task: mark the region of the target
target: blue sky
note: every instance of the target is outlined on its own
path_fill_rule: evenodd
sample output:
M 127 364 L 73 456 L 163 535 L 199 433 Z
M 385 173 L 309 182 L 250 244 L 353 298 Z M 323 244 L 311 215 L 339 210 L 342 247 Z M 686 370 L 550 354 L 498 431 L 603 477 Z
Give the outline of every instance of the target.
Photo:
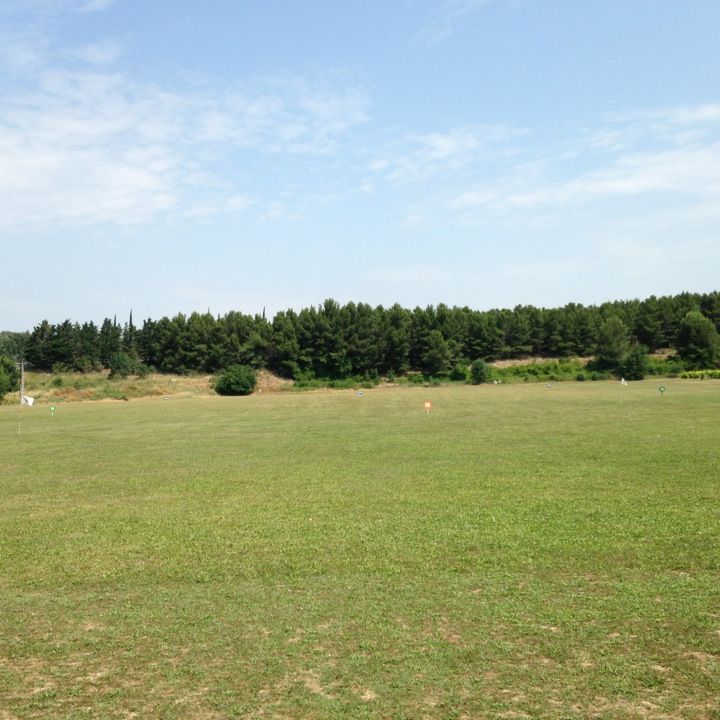
M 327 297 L 388 305 L 458 304 L 480 309 L 528 304 L 547 306 L 717 289 L 720 264 L 720 4 L 715 0 L 208 0 L 0 0 L 0 234 L 4 269 L 0 329 L 28 330 L 40 321 L 126 319 L 131 307 L 136 321 L 195 310 L 261 312 L 317 304 Z

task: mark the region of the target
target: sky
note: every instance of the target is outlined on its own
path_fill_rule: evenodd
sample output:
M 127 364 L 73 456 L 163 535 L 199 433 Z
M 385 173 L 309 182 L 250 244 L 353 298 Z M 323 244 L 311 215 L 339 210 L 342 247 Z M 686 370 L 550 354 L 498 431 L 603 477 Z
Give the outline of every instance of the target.
M 29 330 L 40 322 L 126 320 L 131 310 L 135 321 L 196 311 L 261 313 L 317 305 L 325 299 L 410 307 L 444 303 L 482 310 L 528 304 L 548 307 L 720 289 L 720 1 L 706 0 L 207 0 L 0 0 L 0 330 Z

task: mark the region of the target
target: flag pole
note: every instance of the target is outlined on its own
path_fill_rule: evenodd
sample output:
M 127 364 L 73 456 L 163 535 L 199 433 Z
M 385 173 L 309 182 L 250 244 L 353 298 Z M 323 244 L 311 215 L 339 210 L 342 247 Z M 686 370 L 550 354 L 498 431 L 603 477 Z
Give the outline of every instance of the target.
M 20 432 L 22 412 L 23 398 L 25 390 L 24 360 L 20 360 L 20 371 L 21 375 L 20 380 L 20 402 L 18 412 L 18 437 L 20 436 Z

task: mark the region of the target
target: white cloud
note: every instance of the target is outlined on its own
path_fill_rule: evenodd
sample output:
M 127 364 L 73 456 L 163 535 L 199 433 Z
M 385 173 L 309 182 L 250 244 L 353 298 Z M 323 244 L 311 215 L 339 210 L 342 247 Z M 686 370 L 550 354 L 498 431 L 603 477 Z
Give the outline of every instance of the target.
M 448 206 L 452 208 L 461 208 L 486 206 L 490 209 L 512 211 L 519 209 L 530 209 L 550 205 L 561 206 L 580 204 L 622 196 L 635 196 L 670 192 L 683 195 L 702 196 L 720 194 L 720 143 L 715 143 L 701 148 L 649 153 L 628 154 L 606 168 L 582 174 L 565 182 L 548 182 L 524 187 L 516 180 L 510 183 L 464 192 L 449 201 Z
M 279 152 L 299 154 L 326 154 L 333 151 L 344 134 L 356 126 L 367 121 L 369 104 L 366 94 L 360 89 L 348 85 L 332 86 L 321 80 L 315 82 L 292 76 L 266 78 L 249 86 L 196 99 L 197 105 L 197 131 L 199 140 L 212 143 L 227 142 L 268 152 Z
M 698 201 L 709 198 L 720 199 L 720 141 L 717 137 L 720 126 L 720 105 L 705 105 L 694 107 L 668 108 L 616 116 L 597 129 L 588 131 L 558 146 L 555 153 L 547 153 L 541 162 L 519 162 L 509 166 L 505 173 L 491 182 L 458 191 L 446 201 L 446 207 L 458 210 L 479 209 L 496 212 L 529 211 L 551 207 L 560 208 L 577 207 L 594 202 L 625 198 L 671 196 L 673 201 Z
M 102 42 L 88 45 L 66 51 L 66 54 L 93 65 L 100 66 L 110 65 L 117 61 L 122 53 L 122 46 L 117 40 L 107 40 Z
M 460 23 L 469 15 L 497 1 L 498 0 L 446 0 L 436 5 L 433 16 L 423 28 L 420 34 L 420 39 L 427 42 L 434 43 L 440 42 L 446 39 L 455 32 Z
M 439 173 L 456 172 L 462 168 L 476 163 L 484 158 L 495 157 L 502 153 L 509 140 L 523 133 L 521 130 L 498 125 L 469 125 L 449 129 L 443 132 L 430 132 L 413 134 L 396 143 L 394 147 L 387 149 L 382 159 L 373 160 L 367 167 L 371 171 L 383 174 L 393 182 L 414 183 L 427 181 L 430 177 Z
M 16 74 L 31 72 L 44 64 L 48 47 L 48 42 L 45 36 L 41 33 L 26 29 L 20 29 L 0 28 L 0 68 L 4 68 L 7 73 Z
M 251 89 L 178 93 L 148 84 L 138 83 L 121 73 L 57 70 L 33 72 L 25 90 L 6 97 L 0 109 L 0 227 L 55 222 L 82 223 L 108 221 L 127 223 L 142 222 L 158 214 L 178 210 L 194 216 L 243 211 L 257 203 L 244 184 L 225 180 L 223 163 L 235 153 L 329 154 L 354 125 L 366 119 L 366 99 L 356 88 L 292 78 L 258 81 Z M 89 50 L 88 59 L 108 62 L 117 49 L 110 45 Z
M 115 2 L 115 0 L 88 0 L 80 5 L 78 9 L 79 12 L 84 13 L 103 11 L 109 9 Z

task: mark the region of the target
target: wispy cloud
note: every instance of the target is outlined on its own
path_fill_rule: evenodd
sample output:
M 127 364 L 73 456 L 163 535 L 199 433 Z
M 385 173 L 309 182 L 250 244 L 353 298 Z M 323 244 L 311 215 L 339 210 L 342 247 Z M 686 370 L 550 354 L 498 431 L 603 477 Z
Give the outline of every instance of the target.
M 367 118 L 366 96 L 355 87 L 337 86 L 324 79 L 312 80 L 289 76 L 260 80 L 245 88 L 209 88 L 182 93 L 135 81 L 120 72 L 84 72 L 43 68 L 28 75 L 27 89 L 5 97 L 0 114 L 0 226 L 56 222 L 81 223 L 104 221 L 136 223 L 177 209 L 194 216 L 243 211 L 258 203 L 247 183 L 229 182 L 224 178 L 223 157 L 234 156 L 240 164 L 246 159 L 236 153 L 330 154 L 347 131 Z M 111 44 L 89 51 L 90 59 L 108 62 L 117 49 Z
M 82 2 L 78 8 L 78 12 L 85 13 L 103 11 L 108 9 L 115 4 L 116 0 L 87 0 Z
M 122 53 L 122 45 L 116 40 L 108 40 L 67 50 L 64 54 L 95 66 L 105 66 L 113 64 L 118 60 Z
M 495 159 L 505 151 L 510 140 L 523 134 L 524 130 L 498 125 L 467 125 L 446 130 L 413 134 L 398 140 L 384 150 L 382 156 L 374 158 L 367 166 L 368 171 L 382 175 L 392 182 L 414 183 L 425 182 L 434 175 L 445 173 L 456 173 L 463 168 L 490 158 Z
M 467 16 L 501 0 L 445 0 L 433 6 L 433 14 L 430 20 L 425 24 L 420 33 L 420 40 L 431 43 L 439 43 L 451 36 Z
M 285 152 L 303 154 L 324 154 L 332 151 L 345 133 L 356 126 L 366 122 L 369 117 L 369 102 L 367 94 L 361 89 L 350 85 L 335 85 L 324 79 L 309 80 L 290 74 L 260 79 L 246 87 L 232 89 L 203 98 L 197 118 L 199 137 L 208 142 L 230 142 L 270 152 Z
M 557 183 L 550 182 L 522 187 L 518 178 L 510 184 L 465 192 L 448 202 L 450 207 L 487 206 L 496 210 L 530 209 L 549 205 L 564 206 L 571 204 L 580 204 L 621 196 L 636 196 L 654 193 L 678 193 L 696 195 L 717 194 L 720 188 L 720 142 L 697 149 L 689 149 L 650 153 L 639 153 L 623 156 L 611 165 L 603 169 L 582 174 L 568 181 Z
M 49 42 L 44 34 L 31 28 L 17 28 L 5 27 L 0 30 L 0 68 L 13 75 L 31 72 L 44 65 Z
M 522 156 L 491 182 L 458 192 L 445 205 L 453 210 L 474 208 L 499 212 L 528 211 L 550 207 L 563 208 L 616 198 L 669 195 L 675 200 L 699 200 L 710 197 L 720 198 L 720 107 L 714 104 L 692 107 L 679 107 L 625 114 L 608 119 L 600 126 L 557 145 L 555 156 L 546 148 L 544 163 L 525 163 Z

